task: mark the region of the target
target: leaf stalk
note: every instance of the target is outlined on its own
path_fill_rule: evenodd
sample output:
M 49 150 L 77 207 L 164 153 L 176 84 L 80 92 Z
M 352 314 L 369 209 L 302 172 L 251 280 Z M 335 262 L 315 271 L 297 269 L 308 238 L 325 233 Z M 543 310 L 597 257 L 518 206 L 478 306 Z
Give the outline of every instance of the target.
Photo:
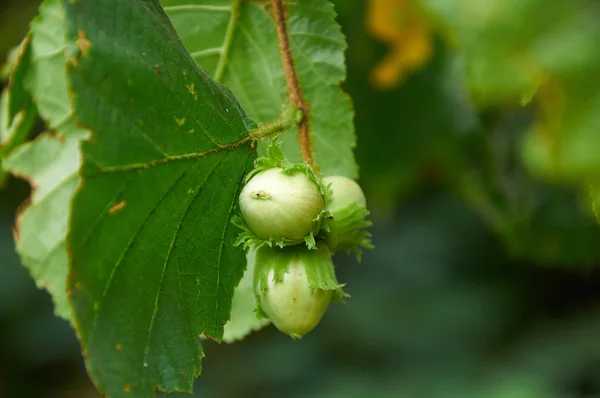
M 287 129 L 295 125 L 299 124 L 302 119 L 302 113 L 293 106 L 288 106 L 277 120 L 267 123 L 262 123 L 256 128 L 249 131 L 250 138 L 256 141 L 268 138 L 271 138 L 282 133 Z

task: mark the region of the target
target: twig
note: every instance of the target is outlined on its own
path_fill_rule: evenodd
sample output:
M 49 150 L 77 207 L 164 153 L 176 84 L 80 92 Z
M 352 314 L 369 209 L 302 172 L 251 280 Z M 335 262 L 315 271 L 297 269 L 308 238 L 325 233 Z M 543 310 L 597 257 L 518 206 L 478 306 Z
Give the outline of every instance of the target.
M 298 125 L 298 131 L 301 153 L 305 162 L 311 165 L 313 169 L 318 170 L 316 162 L 312 155 L 312 148 L 309 127 L 310 114 L 308 105 L 303 96 L 291 53 L 283 4 L 283 0 L 272 0 L 272 5 L 277 32 L 280 53 L 282 60 L 291 103 L 293 104 L 295 108 L 302 112 L 302 118 Z

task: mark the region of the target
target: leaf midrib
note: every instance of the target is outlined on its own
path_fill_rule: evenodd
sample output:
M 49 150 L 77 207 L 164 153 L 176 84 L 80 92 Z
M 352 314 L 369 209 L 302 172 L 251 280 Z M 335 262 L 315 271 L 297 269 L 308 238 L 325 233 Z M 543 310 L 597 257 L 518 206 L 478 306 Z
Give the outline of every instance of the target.
M 222 47 L 222 51 L 215 71 L 214 80 L 221 83 L 227 62 L 228 57 L 235 30 L 239 17 L 241 0 L 233 0 L 231 5 L 230 12 L 230 18 L 226 30 L 224 41 Z
M 86 174 L 86 177 L 92 177 L 103 174 L 110 173 L 131 171 L 150 168 L 161 164 L 178 161 L 191 160 L 196 160 L 220 151 L 233 150 L 248 142 L 255 141 L 257 138 L 248 135 L 239 140 L 231 143 L 219 145 L 202 152 L 195 152 L 179 155 L 169 155 L 163 158 L 153 160 L 143 163 L 124 165 L 102 167 L 96 164 L 99 170 L 91 173 Z

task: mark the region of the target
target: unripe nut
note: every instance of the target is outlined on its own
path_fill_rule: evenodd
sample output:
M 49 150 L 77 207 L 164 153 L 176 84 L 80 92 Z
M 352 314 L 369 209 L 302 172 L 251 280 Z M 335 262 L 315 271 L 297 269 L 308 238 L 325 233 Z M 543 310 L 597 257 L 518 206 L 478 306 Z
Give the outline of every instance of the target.
M 243 188 L 239 199 L 240 209 L 243 217 L 250 230 L 261 239 L 279 241 L 283 239 L 294 240 L 300 240 L 314 229 L 314 220 L 323 210 L 325 205 L 323 197 L 316 183 L 305 174 L 301 172 L 286 173 L 280 168 L 271 168 L 256 174 Z
M 304 247 L 298 246 L 281 249 L 276 247 L 263 246 L 257 253 L 257 267 L 255 271 L 255 291 L 261 310 L 281 332 L 290 335 L 293 339 L 298 339 L 316 327 L 325 313 L 332 298 L 333 291 L 338 289 L 341 285 L 337 284 L 329 250 L 325 244 L 319 244 L 317 250 L 310 250 Z
M 333 213 L 346 208 L 354 203 L 364 208 L 367 206 L 364 194 L 361 188 L 357 182 L 349 178 L 342 176 L 331 176 L 323 178 L 323 183 L 330 186 L 331 193 L 327 205 L 327 210 Z

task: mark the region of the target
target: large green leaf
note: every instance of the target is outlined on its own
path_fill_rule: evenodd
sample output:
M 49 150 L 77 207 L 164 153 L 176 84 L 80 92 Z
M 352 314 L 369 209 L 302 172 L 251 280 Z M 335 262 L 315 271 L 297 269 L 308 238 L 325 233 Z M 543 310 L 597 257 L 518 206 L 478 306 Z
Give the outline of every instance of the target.
M 77 327 L 90 375 L 101 391 L 110 396 L 152 396 L 156 387 L 162 391 L 191 391 L 194 377 L 200 374 L 202 351 L 199 336 L 204 335 L 220 341 L 230 313 L 233 291 L 242 276 L 246 263 L 242 249 L 232 247 L 238 232 L 230 221 L 234 214 L 243 177 L 255 158 L 247 128 L 247 118 L 229 91 L 216 83 L 198 67 L 185 48 L 156 0 L 87 0 L 66 4 L 70 45 L 70 77 L 77 118 L 92 131 L 92 139 L 83 143 L 83 182 L 73 201 L 69 242 L 72 253 L 69 290 Z
M 288 99 L 282 63 L 280 58 L 274 20 L 264 5 L 256 2 L 235 0 L 161 0 L 168 15 L 197 63 L 216 79 L 231 88 L 251 117 L 258 122 L 268 122 L 277 118 Z M 292 53 L 302 89 L 310 107 L 310 126 L 316 158 L 323 175 L 344 175 L 355 178 L 359 175 L 352 151 L 355 145 L 352 104 L 350 98 L 339 88 L 346 76 L 344 53 L 346 46 L 345 39 L 335 19 L 336 15 L 330 2 L 325 0 L 304 0 L 300 2 L 290 2 L 287 6 L 289 16 L 288 27 Z M 294 131 L 283 134 L 283 151 L 290 160 L 301 161 L 298 142 Z
M 68 269 L 66 238 L 68 223 L 69 201 L 79 182 L 78 169 L 80 165 L 78 141 L 87 134 L 83 129 L 76 127 L 68 97 L 65 63 L 64 14 L 60 0 L 46 0 L 40 8 L 40 14 L 31 24 L 31 65 L 23 79 L 36 104 L 41 117 L 46 121 L 50 131 L 23 145 L 12 152 L 5 162 L 5 167 L 14 174 L 29 179 L 34 190 L 29 204 L 24 207 L 17 220 L 18 241 L 17 250 L 38 286 L 46 288 L 53 297 L 56 314 L 70 320 L 70 309 L 66 295 L 66 280 Z

